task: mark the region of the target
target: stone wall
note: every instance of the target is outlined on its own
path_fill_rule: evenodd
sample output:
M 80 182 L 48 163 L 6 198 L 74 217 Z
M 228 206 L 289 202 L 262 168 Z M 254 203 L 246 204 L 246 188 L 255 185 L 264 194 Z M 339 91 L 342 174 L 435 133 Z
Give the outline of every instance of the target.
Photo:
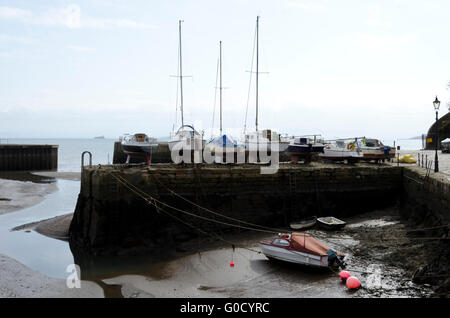
M 433 173 L 427 177 L 424 169 L 416 167 L 404 169 L 403 192 L 401 206 L 401 215 L 410 222 L 411 227 L 418 229 L 426 229 L 428 230 L 415 231 L 410 234 L 414 237 L 419 238 L 419 240 L 411 243 L 417 245 L 414 251 L 412 258 L 416 255 L 423 255 L 420 263 L 412 280 L 417 283 L 428 283 L 432 285 L 439 286 L 436 290 L 437 293 L 448 297 L 450 290 L 450 277 L 447 276 L 450 271 L 450 242 L 449 237 L 450 211 L 450 181 L 446 175 Z M 405 256 L 405 262 L 410 261 Z M 421 236 L 425 239 L 420 240 Z M 429 240 L 426 238 L 434 238 Z
M 149 168 L 145 166 L 123 167 L 114 166 L 86 167 L 82 173 L 81 189 L 70 230 L 70 243 L 73 251 L 81 250 L 94 255 L 139 254 L 174 248 L 177 243 L 201 235 L 193 227 L 209 233 L 224 233 L 234 229 L 227 226 L 210 222 L 169 209 L 165 210 L 182 221 L 175 220 L 140 198 L 128 188 L 116 180 L 113 175 L 122 177 L 146 193 L 174 207 L 198 215 L 226 222 L 230 221 L 211 214 L 173 195 L 170 190 L 210 210 L 244 221 L 272 227 L 287 227 L 291 221 L 313 215 L 344 217 L 394 205 L 402 190 L 402 168 L 384 165 L 359 164 L 354 166 L 314 164 L 308 165 L 282 164 L 276 174 L 261 175 L 259 165 L 178 165 L 157 164 Z

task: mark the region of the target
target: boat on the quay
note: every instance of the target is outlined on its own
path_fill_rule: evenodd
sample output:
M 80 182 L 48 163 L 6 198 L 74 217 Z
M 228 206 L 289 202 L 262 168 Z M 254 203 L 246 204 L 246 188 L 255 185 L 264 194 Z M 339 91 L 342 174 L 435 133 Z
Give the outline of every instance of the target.
M 256 71 L 253 73 L 253 65 L 252 63 L 250 74 L 255 73 L 255 85 L 256 83 L 255 92 L 255 131 L 247 132 L 246 125 L 248 106 L 247 107 L 245 118 L 244 131 L 242 138 L 241 143 L 245 145 L 246 151 L 256 153 L 261 151 L 262 152 L 270 153 L 272 150 L 282 152 L 286 150 L 289 142 L 283 139 L 280 134 L 270 129 L 259 130 L 259 74 L 261 73 L 259 70 L 259 17 L 257 15 L 255 41 L 256 39 Z M 258 159 L 259 155 L 255 155 L 257 161 Z
M 180 97 L 180 105 L 179 107 L 181 115 L 181 126 L 177 131 L 172 133 L 168 142 L 169 150 L 171 151 L 174 149 L 178 150 L 197 151 L 202 151 L 205 145 L 205 141 L 203 138 L 203 134 L 200 134 L 192 125 L 188 125 L 184 122 L 183 87 L 182 58 L 181 25 L 183 21 L 179 20 L 179 74 L 175 77 L 179 77 Z
M 150 164 L 150 156 L 153 151 L 158 147 L 157 139 L 148 136 L 144 133 L 137 133 L 133 135 L 126 134 L 120 138 L 122 149 L 125 154 L 127 154 L 127 159 L 126 163 L 129 163 L 131 155 L 139 155 L 146 154 L 147 164 Z
M 363 155 L 362 159 L 370 161 L 370 160 L 374 160 L 377 162 L 380 160 L 388 160 L 396 157 L 395 156 L 396 152 L 394 147 L 386 146 L 379 140 L 374 138 L 366 138 L 365 137 L 357 139 L 356 143 L 358 148 L 362 150 Z
M 347 143 L 343 140 L 337 140 L 333 142 L 326 143 L 324 147 L 324 152 L 319 154 L 319 157 L 325 160 L 336 161 L 341 161 L 356 162 L 363 158 L 363 152 L 361 148 L 354 142 L 349 142 Z
M 341 252 L 333 250 L 330 247 L 314 238 L 309 234 L 298 232 L 294 232 L 290 234 L 280 234 L 270 242 L 262 241 L 259 244 L 263 254 L 268 258 L 293 263 L 306 265 L 315 267 L 326 268 L 332 266 L 338 266 L 344 269 L 346 265 L 343 260 L 345 256 Z
M 295 162 L 300 159 L 304 159 L 306 161 L 311 161 L 313 156 L 324 152 L 325 145 L 317 140 L 316 135 L 312 138 L 309 136 L 301 136 L 299 137 L 292 137 L 289 139 L 289 143 L 285 151 L 291 158 L 291 161 Z

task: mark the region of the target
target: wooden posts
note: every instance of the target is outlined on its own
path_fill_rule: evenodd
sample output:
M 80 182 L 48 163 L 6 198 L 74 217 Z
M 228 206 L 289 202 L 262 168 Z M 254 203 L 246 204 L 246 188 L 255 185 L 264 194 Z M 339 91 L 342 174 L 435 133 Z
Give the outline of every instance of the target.
M 6 145 L 0 145 L 0 171 L 15 171 L 38 170 L 57 170 L 58 162 L 58 145 L 30 145 L 8 144 Z

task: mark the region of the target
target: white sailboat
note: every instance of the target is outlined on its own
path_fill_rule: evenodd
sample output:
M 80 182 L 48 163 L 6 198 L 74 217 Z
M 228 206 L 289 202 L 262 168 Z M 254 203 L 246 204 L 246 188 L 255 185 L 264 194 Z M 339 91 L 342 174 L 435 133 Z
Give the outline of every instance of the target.
M 178 75 L 180 82 L 180 102 L 181 122 L 181 126 L 176 132 L 172 132 L 170 138 L 168 142 L 169 150 L 171 151 L 176 149 L 184 151 L 191 151 L 198 152 L 203 150 L 205 144 L 205 140 L 203 138 L 203 134 L 201 134 L 195 129 L 193 125 L 188 125 L 184 123 L 183 100 L 183 84 L 182 61 L 182 52 L 181 29 L 181 23 L 184 21 L 180 19 L 179 24 L 179 75 Z
M 289 142 L 281 140 L 281 135 L 274 131 L 268 129 L 266 130 L 260 131 L 258 126 L 259 104 L 259 93 L 258 91 L 259 85 L 259 20 L 260 16 L 257 16 L 256 27 L 256 70 L 255 74 L 256 80 L 256 89 L 255 104 L 256 108 L 255 121 L 255 132 L 246 133 L 246 123 L 244 126 L 244 138 L 243 142 L 248 152 L 249 151 L 262 151 L 269 152 L 273 147 L 279 152 L 284 151 L 287 147 Z

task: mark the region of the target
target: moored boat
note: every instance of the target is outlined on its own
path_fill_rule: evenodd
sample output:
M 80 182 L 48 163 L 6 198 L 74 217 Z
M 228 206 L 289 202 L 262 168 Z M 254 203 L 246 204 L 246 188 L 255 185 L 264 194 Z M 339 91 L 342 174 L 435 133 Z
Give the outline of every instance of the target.
M 290 234 L 280 234 L 270 242 L 262 241 L 259 244 L 263 254 L 270 259 L 274 259 L 293 263 L 306 265 L 323 268 L 337 265 L 345 269 L 345 263 L 343 262 L 344 256 L 341 252 L 335 251 L 325 244 L 317 240 L 308 234 L 299 232 L 294 232 Z
M 312 216 L 301 220 L 291 222 L 290 225 L 291 228 L 297 230 L 304 229 L 312 227 L 316 224 L 317 218 L 316 216 Z
M 327 229 L 332 230 L 342 229 L 346 224 L 347 223 L 343 221 L 332 216 L 327 216 L 329 217 L 321 217 L 317 219 L 317 223 L 323 228 Z

